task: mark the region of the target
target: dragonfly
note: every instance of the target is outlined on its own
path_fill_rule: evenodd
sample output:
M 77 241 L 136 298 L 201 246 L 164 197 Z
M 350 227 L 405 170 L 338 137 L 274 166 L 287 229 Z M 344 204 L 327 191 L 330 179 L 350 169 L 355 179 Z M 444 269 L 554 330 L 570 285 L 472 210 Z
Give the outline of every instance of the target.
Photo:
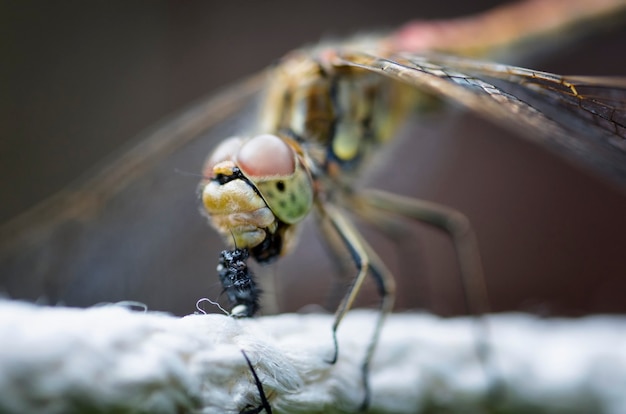
M 314 138 L 307 135 L 329 119 L 309 119 L 310 126 L 297 128 L 293 117 L 273 113 L 261 115 L 261 122 L 241 130 L 280 134 L 278 141 L 263 134 L 262 145 L 295 155 L 284 170 L 300 174 L 299 187 L 310 190 L 294 214 L 288 210 L 278 213 L 281 199 L 267 200 L 267 176 L 234 172 L 237 150 L 221 147 L 220 156 L 206 163 L 202 190 L 205 207 L 207 187 L 218 176 L 227 184 L 245 178 L 250 189 L 270 210 L 262 219 L 279 219 L 260 228 L 275 226 L 282 241 L 270 241 L 260 249 L 222 223 L 216 225 L 230 249 L 245 248 L 262 261 L 271 261 L 292 248 L 296 237 L 290 233 L 311 209 L 318 209 L 322 218 L 322 231 L 334 233 L 329 237 L 333 246 L 343 245 L 360 266 L 356 282 L 338 311 L 333 333 L 352 304 L 368 268 L 372 269 L 384 298 L 377 333 L 393 304 L 393 278 L 344 213 L 347 204 L 372 221 L 376 221 L 375 210 L 422 220 L 465 238 L 456 245 L 467 294 L 477 312 L 485 301 L 477 247 L 463 215 L 454 210 L 377 191 L 352 194 L 352 181 L 359 177 L 359 165 L 395 134 L 383 124 L 400 122 L 420 98 L 448 101 L 469 109 L 588 168 L 622 189 L 626 181 L 625 114 L 626 80 L 563 76 L 480 60 L 517 41 L 578 21 L 603 15 L 623 7 L 622 2 L 597 3 L 576 2 L 572 16 L 562 7 L 555 13 L 531 13 L 535 27 L 524 26 L 495 40 L 486 28 L 506 15 L 525 16 L 523 7 L 536 7 L 544 2 L 531 1 L 485 13 L 478 18 L 442 24 L 413 24 L 390 34 L 350 40 L 344 44 L 327 44 L 289 54 L 278 67 L 291 61 L 298 67 L 312 65 L 332 78 L 341 72 L 349 80 L 354 73 L 359 80 L 343 86 L 362 95 L 354 104 L 347 90 L 338 97 L 344 108 L 353 109 L 359 121 L 341 128 L 366 128 L 371 142 L 355 141 L 352 133 L 343 134 L 346 140 L 328 139 L 329 131 Z M 58 284 L 50 275 L 56 271 L 68 280 L 88 283 L 76 274 L 89 275 L 90 290 L 112 281 L 106 265 L 113 253 L 126 269 L 156 274 L 168 258 L 172 243 L 180 243 L 189 256 L 207 258 L 202 246 L 184 245 L 191 233 L 208 231 L 194 212 L 174 213 L 195 189 L 169 197 L 162 197 L 178 188 L 180 177 L 171 173 L 192 159 L 199 163 L 216 147 L 205 132 L 214 127 L 226 138 L 232 131 L 219 131 L 218 121 L 230 120 L 240 109 L 258 97 L 266 83 L 267 73 L 256 75 L 190 109 L 148 133 L 137 146 L 93 176 L 63 192 L 1 229 L 2 275 L 34 274 Z M 215 217 L 224 206 L 210 206 L 209 217 Z M 276 179 L 288 183 L 284 175 L 270 174 L 278 191 Z M 176 224 L 162 219 L 172 214 L 179 214 Z M 484 37 L 467 36 L 481 26 Z M 369 100 L 370 93 L 377 97 L 360 109 L 358 103 Z M 376 334 L 367 355 L 369 360 L 375 348 Z M 329 360 L 336 360 L 339 350 L 335 339 L 335 351 Z M 140 266 L 137 257 L 148 257 L 144 266 Z M 59 261 L 70 254 L 74 258 L 68 263 Z M 296 79 L 287 73 L 278 79 Z M 198 260 L 189 260 L 189 266 L 198 266 Z M 266 95 L 278 105 L 281 99 Z M 204 261 L 207 273 L 215 271 Z M 237 148 L 248 146 L 244 138 Z M 189 269 L 182 267 L 176 271 L 183 274 Z

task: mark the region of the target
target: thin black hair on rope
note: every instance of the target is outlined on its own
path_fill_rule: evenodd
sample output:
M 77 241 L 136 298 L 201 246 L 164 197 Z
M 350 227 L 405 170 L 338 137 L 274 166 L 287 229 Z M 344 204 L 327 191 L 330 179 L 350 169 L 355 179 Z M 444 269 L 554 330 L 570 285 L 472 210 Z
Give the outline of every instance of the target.
M 264 392 L 262 384 L 250 360 L 246 354 L 242 349 L 241 351 L 254 378 L 261 400 L 261 405 L 257 407 L 250 409 L 243 408 L 245 409 L 241 411 L 240 410 L 240 414 L 258 414 L 265 410 L 267 414 L 272 414 L 272 410 L 270 405 Z

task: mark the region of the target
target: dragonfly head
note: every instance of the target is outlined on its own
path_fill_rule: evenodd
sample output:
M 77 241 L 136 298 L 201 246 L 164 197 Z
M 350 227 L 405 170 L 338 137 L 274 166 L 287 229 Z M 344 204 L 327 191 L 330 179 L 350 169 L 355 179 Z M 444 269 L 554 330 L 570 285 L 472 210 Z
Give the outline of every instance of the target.
M 310 175 L 297 151 L 284 140 L 276 136 L 264 134 L 246 140 L 238 137 L 227 139 L 218 146 L 205 163 L 204 172 L 205 180 L 201 185 L 201 193 L 203 204 L 212 224 L 232 248 L 249 249 L 254 257 L 260 261 L 269 261 L 282 254 L 294 244 L 293 225 L 302 220 L 310 211 L 313 201 L 313 185 Z

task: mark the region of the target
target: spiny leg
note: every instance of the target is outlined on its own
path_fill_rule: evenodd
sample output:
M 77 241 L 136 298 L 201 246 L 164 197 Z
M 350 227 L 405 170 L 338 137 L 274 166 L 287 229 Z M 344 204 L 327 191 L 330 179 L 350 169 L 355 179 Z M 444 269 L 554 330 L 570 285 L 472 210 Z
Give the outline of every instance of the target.
M 327 256 L 331 258 L 333 269 L 331 281 L 332 285 L 327 295 L 325 303 L 325 307 L 329 309 L 337 309 L 349 286 L 353 283 L 354 275 L 354 261 L 348 252 L 345 244 L 334 228 L 330 223 L 327 217 L 322 218 L 319 214 L 316 214 L 317 224 L 316 228 L 320 233 L 324 241 L 322 245 Z
M 493 362 L 489 365 L 489 349 L 487 341 L 489 337 L 488 326 L 485 319 L 481 317 L 489 311 L 487 292 L 477 241 L 470 223 L 465 215 L 454 209 L 435 203 L 394 194 L 378 190 L 366 190 L 355 196 L 355 202 L 382 212 L 392 213 L 422 222 L 438 228 L 449 234 L 454 244 L 461 275 L 462 284 L 467 307 L 470 312 L 479 318 L 479 327 L 481 334 L 477 343 L 477 354 L 489 378 L 499 378 L 494 371 Z
M 369 405 L 370 396 L 369 385 L 369 367 L 381 334 L 384 322 L 388 314 L 392 312 L 395 300 L 396 290 L 395 278 L 372 248 L 357 233 L 357 235 L 361 240 L 370 259 L 370 269 L 378 290 L 378 293 L 381 298 L 380 309 L 372 337 L 366 350 L 366 355 L 362 367 L 362 373 L 363 387 L 367 391 L 361 407 L 361 411 L 365 411 Z
M 450 235 L 454 244 L 459 265 L 468 308 L 473 313 L 479 315 L 486 313 L 489 309 L 486 289 L 477 241 L 470 223 L 466 216 L 457 210 L 435 203 L 394 194 L 378 190 L 366 190 L 356 196 L 357 202 L 374 208 L 378 210 L 396 214 L 428 224 L 443 230 Z
M 420 249 L 421 243 L 416 239 L 414 231 L 407 227 L 404 218 L 400 216 L 381 211 L 370 206 L 365 206 L 357 200 L 350 200 L 350 205 L 351 209 L 358 217 L 366 222 L 394 243 L 400 264 L 400 268 L 407 268 L 403 263 L 408 259 L 412 269 L 416 269 L 418 273 L 421 272 L 425 275 L 419 278 L 419 283 L 413 278 L 410 280 L 413 291 L 412 297 L 417 300 L 417 304 L 419 308 L 429 309 L 429 299 L 430 283 L 429 279 L 425 274 L 426 267 L 423 261 L 422 249 Z
M 252 364 L 245 351 L 241 350 L 241 351 L 252 374 L 258 391 L 261 399 L 261 405 L 257 407 L 248 410 L 246 409 L 240 411 L 240 414 L 258 414 L 265 410 L 267 414 L 272 414 L 272 410 L 268 400 L 266 396 L 261 382 Z
M 392 311 L 395 295 L 395 282 L 392 275 L 380 259 L 363 239 L 355 228 L 340 212 L 330 205 L 318 206 L 323 217 L 329 219 L 330 227 L 326 226 L 321 227 L 329 240 L 333 240 L 335 235 L 339 236 L 352 258 L 358 272 L 336 312 L 332 330 L 334 346 L 334 356 L 328 363 L 336 363 L 338 355 L 337 329 L 343 318 L 352 306 L 355 299 L 369 270 L 370 270 L 375 281 L 381 298 L 380 311 L 371 340 L 367 347 L 364 361 L 362 367 L 362 381 L 365 392 L 365 397 L 360 408 L 363 412 L 368 406 L 370 398 L 369 383 L 369 365 L 376 347 L 385 318 Z M 330 234 L 331 229 L 335 234 Z

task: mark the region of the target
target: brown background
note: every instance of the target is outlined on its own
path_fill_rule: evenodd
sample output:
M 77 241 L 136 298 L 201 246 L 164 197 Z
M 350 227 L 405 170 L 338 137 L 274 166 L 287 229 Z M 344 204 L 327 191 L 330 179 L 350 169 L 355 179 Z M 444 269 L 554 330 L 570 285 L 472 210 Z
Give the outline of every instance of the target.
M 164 1 L 48 2 L 24 1 L 1 5 L 2 48 L 0 132 L 0 221 L 6 220 L 63 187 L 142 130 L 168 114 L 226 84 L 265 67 L 290 49 L 324 38 L 345 35 L 361 30 L 393 27 L 412 18 L 452 17 L 477 11 L 501 2 L 491 1 L 354 1 L 277 1 L 237 2 Z M 493 309 L 534 311 L 549 314 L 626 311 L 626 197 L 589 174 L 581 172 L 552 155 L 470 115 L 412 130 L 405 146 L 388 157 L 401 168 L 374 178 L 378 186 L 447 204 L 467 213 L 479 236 Z M 185 314 L 193 311 L 195 300 L 202 296 L 217 297 L 219 290 L 211 279 L 219 242 L 203 240 L 194 256 L 201 263 L 173 276 L 117 272 L 100 281 L 85 272 L 79 280 L 47 273 L 45 282 L 27 275 L 0 275 L 0 285 L 10 296 L 85 306 L 102 301 L 129 299 L 145 301 L 150 308 Z M 376 245 L 399 277 L 401 307 L 414 307 L 418 301 L 443 314 L 464 312 L 451 246 L 446 238 L 428 229 L 417 231 L 416 241 L 399 246 L 376 239 Z M 626 75 L 626 30 L 620 29 L 571 44 L 532 63 L 533 67 L 559 73 Z M 331 280 L 318 275 L 331 273 L 319 242 L 307 235 L 294 255 L 271 271 L 279 275 L 281 310 L 295 310 L 310 302 L 323 302 Z

